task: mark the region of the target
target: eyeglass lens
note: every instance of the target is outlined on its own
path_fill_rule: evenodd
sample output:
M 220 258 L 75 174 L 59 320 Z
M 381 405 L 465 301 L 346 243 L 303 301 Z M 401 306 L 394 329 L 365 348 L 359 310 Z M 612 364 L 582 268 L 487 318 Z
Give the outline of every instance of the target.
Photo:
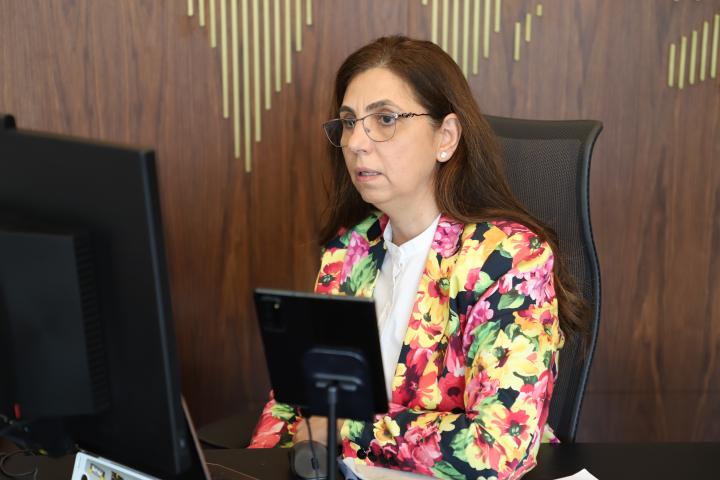
M 397 120 L 395 116 L 382 113 L 378 113 L 368 115 L 360 121 L 364 130 L 369 138 L 376 142 L 382 142 L 390 140 L 393 136 L 395 132 Z M 354 118 L 343 118 L 329 121 L 324 124 L 324 129 L 329 140 L 334 146 L 341 147 L 346 147 L 359 120 Z

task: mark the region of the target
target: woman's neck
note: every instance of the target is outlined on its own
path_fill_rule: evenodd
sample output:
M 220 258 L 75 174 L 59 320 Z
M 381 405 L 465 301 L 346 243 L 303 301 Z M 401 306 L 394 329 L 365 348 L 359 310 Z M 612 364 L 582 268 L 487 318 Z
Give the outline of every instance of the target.
M 433 204 L 433 208 L 426 208 L 419 211 L 412 211 L 396 212 L 392 214 L 387 213 L 391 224 L 393 237 L 392 242 L 398 246 L 416 237 L 428 228 L 440 213 L 436 205 Z

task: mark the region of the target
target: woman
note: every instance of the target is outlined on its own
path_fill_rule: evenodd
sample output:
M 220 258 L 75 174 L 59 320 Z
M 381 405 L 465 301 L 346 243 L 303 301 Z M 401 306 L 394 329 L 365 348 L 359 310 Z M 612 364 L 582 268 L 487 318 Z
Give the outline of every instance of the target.
M 353 53 L 340 67 L 335 84 L 332 112 L 337 118 L 323 124 L 328 137 L 333 177 L 329 214 L 321 235 L 324 248 L 315 291 L 336 295 L 373 296 L 376 301 L 390 411 L 371 422 L 344 421 L 340 433 L 345 458 L 360 463 L 446 478 L 518 478 L 533 467 L 541 438 L 554 438 L 545 425 L 557 371 L 557 355 L 566 334 L 581 334 L 583 307 L 555 259 L 556 246 L 548 231 L 516 201 L 499 169 L 492 131 L 480 113 L 465 78 L 455 62 L 434 43 L 399 37 L 381 38 Z M 286 446 L 307 437 L 307 427 L 292 408 L 269 401 L 253 438 L 252 447 Z M 311 418 L 312 431 L 319 437 L 325 429 L 324 419 Z

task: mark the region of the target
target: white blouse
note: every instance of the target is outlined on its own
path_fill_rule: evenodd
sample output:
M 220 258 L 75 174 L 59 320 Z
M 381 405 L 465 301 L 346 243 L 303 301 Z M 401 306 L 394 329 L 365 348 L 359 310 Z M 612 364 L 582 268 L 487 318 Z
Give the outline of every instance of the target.
M 440 215 L 419 235 L 399 246 L 392 242 L 392 226 L 388 222 L 383 235 L 387 251 L 375 285 L 373 296 L 375 301 L 387 394 L 390 400 L 392 391 L 392 383 L 413 306 L 416 300 L 418 287 L 421 279 L 440 216 Z M 342 463 L 357 477 L 364 480 L 415 479 L 429 479 L 430 477 L 409 472 L 401 472 L 380 467 L 372 467 L 364 465 L 355 465 L 352 459 L 346 457 Z
M 383 235 L 387 251 L 377 279 L 373 295 L 376 303 L 376 309 L 387 394 L 391 399 L 392 384 L 400 352 L 407 329 L 410 316 L 417 296 L 417 292 L 440 216 L 440 215 L 420 234 L 399 246 L 392 242 L 392 226 L 388 222 Z

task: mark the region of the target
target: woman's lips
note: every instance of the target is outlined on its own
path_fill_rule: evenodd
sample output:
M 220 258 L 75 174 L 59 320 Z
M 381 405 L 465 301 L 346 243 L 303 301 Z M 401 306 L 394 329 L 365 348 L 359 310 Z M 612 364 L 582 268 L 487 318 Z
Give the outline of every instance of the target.
M 381 174 L 377 171 L 365 169 L 360 169 L 356 171 L 356 177 L 357 181 L 362 182 L 368 182 L 378 179 Z

